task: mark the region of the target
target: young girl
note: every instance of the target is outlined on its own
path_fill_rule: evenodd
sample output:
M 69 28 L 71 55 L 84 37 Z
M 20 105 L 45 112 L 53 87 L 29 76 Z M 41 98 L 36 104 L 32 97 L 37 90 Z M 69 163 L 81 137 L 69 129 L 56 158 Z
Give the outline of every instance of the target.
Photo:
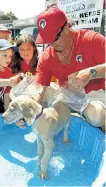
M 23 35 L 19 37 L 16 43 L 17 49 L 18 47 L 18 53 L 17 51 L 14 55 L 14 60 L 12 66 L 12 71 L 13 73 L 22 72 L 25 74 L 31 75 L 29 74 L 31 74 L 35 75 L 36 73 L 36 69 L 38 62 L 38 52 L 36 47 L 35 42 L 31 36 L 29 35 Z
M 29 35 L 24 35 L 20 36 L 17 40 L 16 45 L 18 49 L 18 53 L 17 51 L 14 55 L 14 60 L 11 68 L 13 73 L 22 72 L 25 74 L 31 75 L 31 74 L 35 75 L 36 73 L 36 69 L 38 62 L 38 53 L 36 45 L 34 39 Z M 53 82 L 57 82 L 56 81 L 55 77 L 52 77 L 51 81 Z
M 8 68 L 8 66 L 11 62 L 13 54 L 13 52 L 16 48 L 15 46 L 11 45 L 12 44 L 8 41 L 4 39 L 0 39 L 0 98 L 4 95 L 4 109 L 5 111 L 8 107 L 9 101 L 10 103 L 9 95 L 10 87 L 12 87 L 19 82 L 19 75 L 12 77 L 12 73 L 11 69 Z

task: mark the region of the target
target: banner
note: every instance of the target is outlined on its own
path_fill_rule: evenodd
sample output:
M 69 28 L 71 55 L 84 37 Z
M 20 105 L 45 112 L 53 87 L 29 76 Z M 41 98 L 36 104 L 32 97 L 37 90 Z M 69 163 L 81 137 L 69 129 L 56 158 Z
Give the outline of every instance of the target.
M 62 10 L 66 13 L 67 17 L 72 18 L 73 22 L 74 20 L 75 25 L 73 25 L 73 28 L 90 28 L 101 27 L 101 24 L 103 12 L 103 6 L 104 0 L 46 0 L 46 6 L 48 2 L 48 6 L 53 5 L 53 4 L 56 5 Z
M 58 0 L 45 0 L 45 9 L 47 9 L 52 6 L 57 6 L 57 4 Z

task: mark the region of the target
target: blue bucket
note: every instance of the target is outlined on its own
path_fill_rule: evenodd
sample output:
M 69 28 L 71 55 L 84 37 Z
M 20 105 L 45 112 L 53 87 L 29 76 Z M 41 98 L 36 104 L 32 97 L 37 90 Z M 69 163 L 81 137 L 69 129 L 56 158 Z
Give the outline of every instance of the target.
M 38 168 L 37 164 L 38 158 L 37 152 L 36 135 L 32 131 L 31 127 L 26 127 L 26 129 L 22 129 L 18 128 L 15 124 L 9 125 L 4 123 L 0 116 L 0 123 L 1 127 L 0 130 L 2 133 L 0 133 L 0 186 L 25 186 L 23 187 L 30 186 L 90 186 L 93 184 L 98 184 L 98 180 L 99 180 L 102 169 L 104 166 L 104 159 L 103 154 L 105 151 L 105 136 L 102 131 L 97 128 L 93 127 L 85 121 L 78 117 L 72 115 L 70 122 L 70 131 L 69 129 L 70 142 L 68 145 L 64 145 L 62 141 L 63 136 L 63 132 L 59 133 L 55 138 L 55 147 L 50 161 L 49 168 L 49 179 L 43 181 L 39 179 L 38 174 Z

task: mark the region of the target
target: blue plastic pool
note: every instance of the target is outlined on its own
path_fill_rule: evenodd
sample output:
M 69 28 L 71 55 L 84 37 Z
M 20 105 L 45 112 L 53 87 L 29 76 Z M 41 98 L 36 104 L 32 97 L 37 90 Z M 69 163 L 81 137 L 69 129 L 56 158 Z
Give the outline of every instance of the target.
M 69 130 L 70 138 L 70 143 L 67 145 L 65 145 L 61 142 L 63 137 L 62 132 L 55 137 L 55 143 L 56 145 L 54 150 L 52 156 L 49 166 L 49 179 L 45 181 L 41 181 L 37 176 L 38 170 L 37 162 L 38 158 L 37 152 L 36 137 L 32 131 L 30 127 L 28 127 L 25 129 L 21 129 L 17 127 L 13 124 L 14 125 L 5 125 L 0 116 L 0 186 L 25 186 L 23 187 L 30 186 L 91 186 L 93 182 L 97 177 L 102 165 L 103 161 L 103 154 L 105 150 L 105 137 L 103 133 L 98 129 L 93 127 L 78 117 L 72 116 L 70 122 L 70 132 Z

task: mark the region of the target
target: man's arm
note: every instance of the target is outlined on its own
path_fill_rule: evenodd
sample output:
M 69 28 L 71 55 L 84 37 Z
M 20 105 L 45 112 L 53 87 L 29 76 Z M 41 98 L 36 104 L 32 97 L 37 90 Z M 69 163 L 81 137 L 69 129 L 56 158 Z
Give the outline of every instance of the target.
M 96 77 L 92 77 L 92 79 L 97 78 L 104 78 L 105 76 L 106 63 L 100 65 L 98 65 L 93 68 L 89 68 L 91 69 L 95 69 L 96 71 Z
M 43 87 L 42 91 L 34 96 L 33 97 L 36 102 L 41 103 L 43 99 L 43 97 L 45 93 L 47 86 L 41 86 Z
M 90 80 L 95 79 L 103 78 L 105 77 L 105 73 L 106 63 L 105 63 L 103 64 L 102 64 L 92 67 L 85 69 L 75 73 L 75 77 L 74 75 L 72 76 L 71 74 L 70 76 L 71 84 L 76 88 L 80 90 L 81 90 L 85 87 L 83 86 L 86 86 Z M 72 78 L 71 80 L 71 75 L 72 77 Z

